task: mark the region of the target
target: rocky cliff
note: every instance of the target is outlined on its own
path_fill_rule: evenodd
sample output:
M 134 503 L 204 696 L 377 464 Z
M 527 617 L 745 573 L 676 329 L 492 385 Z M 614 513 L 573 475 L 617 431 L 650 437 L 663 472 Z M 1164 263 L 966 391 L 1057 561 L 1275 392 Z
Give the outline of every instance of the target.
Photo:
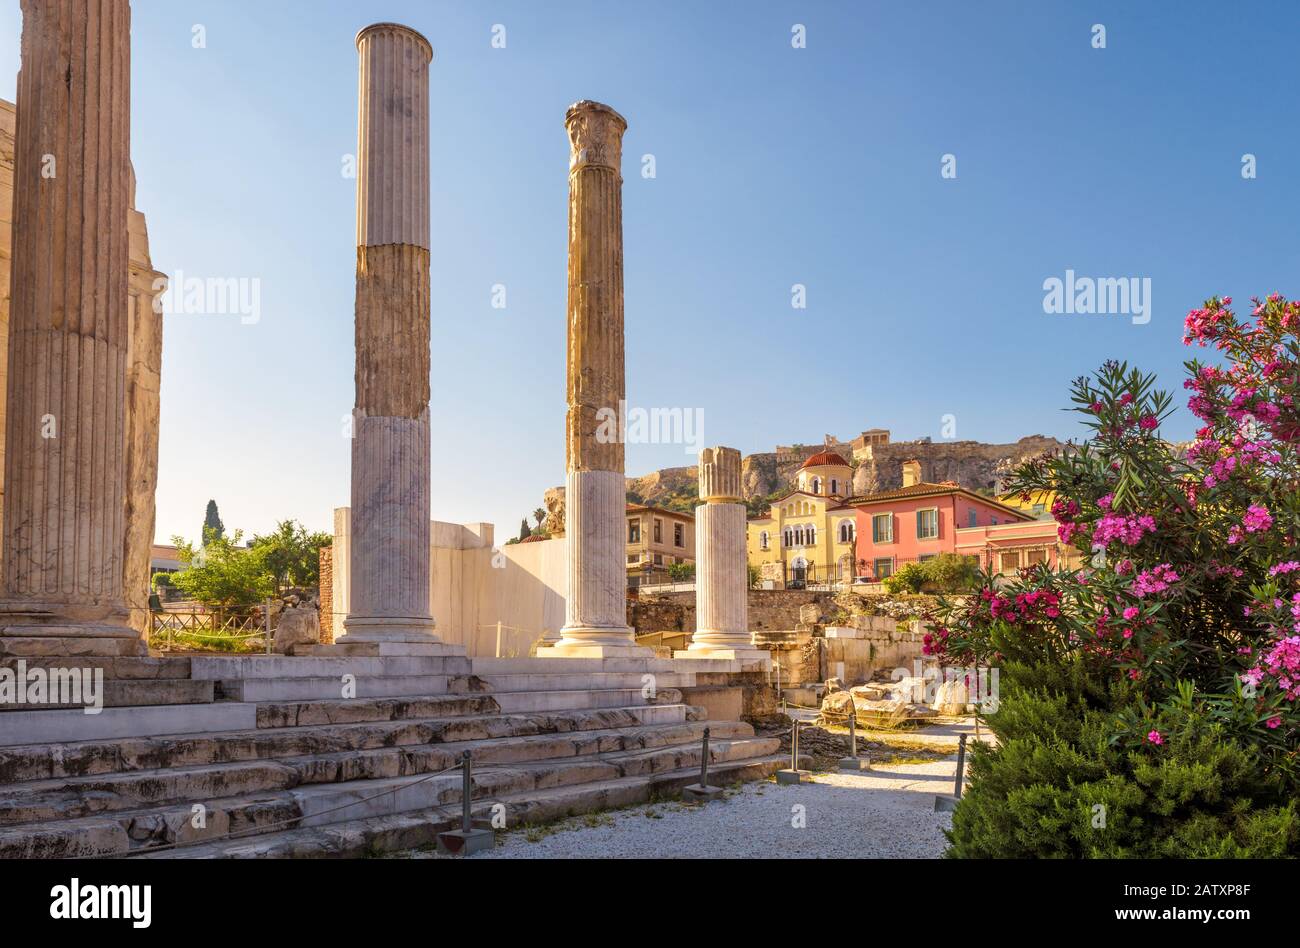
M 849 444 L 832 444 L 854 466 L 853 493 L 859 495 L 897 488 L 902 485 L 902 463 L 914 459 L 920 461 L 923 480 L 930 482 L 954 481 L 965 487 L 983 492 L 1000 491 L 1013 469 L 1032 457 L 1062 450 L 1066 445 L 1057 439 L 1034 434 L 1011 444 L 989 444 L 972 441 L 916 441 L 874 446 L 871 458 L 854 463 Z M 825 447 L 816 445 L 797 450 L 752 454 L 742 459 L 742 487 L 752 513 L 758 513 L 768 499 L 790 488 L 805 457 Z M 626 478 L 629 500 L 684 511 L 693 511 L 698 495 L 696 467 L 680 467 L 656 471 L 640 477 Z M 557 487 L 546 491 L 547 529 L 553 532 L 563 531 L 564 487 Z

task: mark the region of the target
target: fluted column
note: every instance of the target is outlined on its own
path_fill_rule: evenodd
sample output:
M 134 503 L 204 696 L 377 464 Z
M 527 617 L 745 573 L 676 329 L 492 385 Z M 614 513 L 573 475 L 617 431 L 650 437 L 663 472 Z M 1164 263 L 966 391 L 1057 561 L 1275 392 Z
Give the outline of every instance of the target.
M 702 502 L 696 509 L 696 627 L 690 648 L 678 655 L 689 657 L 746 658 L 766 655 L 752 649 L 747 614 L 748 575 L 746 536 L 746 509 L 742 500 L 740 451 L 732 448 L 714 447 L 701 451 L 699 466 L 699 495 Z
M 0 628 L 37 654 L 133 654 L 144 648 L 127 624 L 124 597 L 126 355 L 128 336 L 128 213 L 130 197 L 130 8 L 128 0 L 23 0 L 22 69 L 19 75 L 15 151 L 14 226 L 7 407 Z
M 356 395 L 352 449 L 350 594 L 341 645 L 372 643 L 437 643 L 430 607 L 430 273 L 429 70 L 433 49 L 423 36 L 407 27 L 385 23 L 369 26 L 356 37 L 360 63 L 359 91 L 356 322 Z
M 539 656 L 598 656 L 608 654 L 633 654 L 637 646 L 626 621 L 625 484 L 622 404 L 625 398 L 621 148 L 627 123 L 614 109 L 596 102 L 581 101 L 568 108 L 565 122 L 570 142 L 569 253 L 567 328 L 566 510 L 567 572 L 566 623 L 556 646 L 537 650 Z
M 167 278 L 152 267 L 145 216 L 134 208 L 129 212 L 128 243 L 130 262 L 129 299 L 130 318 L 126 366 L 126 459 L 127 503 L 124 544 L 124 568 L 125 598 L 132 628 L 142 635 L 147 635 L 150 615 L 148 606 L 151 554 L 156 522 L 156 492 L 158 476 L 163 316 L 157 302 L 167 288 Z

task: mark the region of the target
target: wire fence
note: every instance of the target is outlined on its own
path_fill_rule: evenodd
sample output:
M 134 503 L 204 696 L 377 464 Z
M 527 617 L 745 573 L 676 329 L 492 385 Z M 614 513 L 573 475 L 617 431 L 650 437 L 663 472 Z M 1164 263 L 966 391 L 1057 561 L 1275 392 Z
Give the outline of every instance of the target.
M 207 643 L 217 646 L 216 651 L 251 651 L 261 647 L 270 655 L 274 642 L 272 605 L 269 600 L 259 612 L 244 610 L 236 612 L 218 610 L 198 612 L 151 612 L 149 647 L 164 652 L 182 650 L 193 651 Z M 252 648 L 254 640 L 260 640 L 256 648 Z

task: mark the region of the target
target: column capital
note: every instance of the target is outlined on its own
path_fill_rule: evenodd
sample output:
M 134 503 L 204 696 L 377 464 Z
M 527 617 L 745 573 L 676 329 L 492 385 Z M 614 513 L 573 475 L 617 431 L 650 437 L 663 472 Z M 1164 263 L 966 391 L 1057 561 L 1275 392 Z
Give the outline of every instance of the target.
M 741 455 L 738 449 L 716 446 L 701 450 L 698 470 L 699 482 L 699 497 L 705 504 L 720 504 L 743 503 L 741 479 Z
M 582 100 L 571 105 L 566 112 L 565 124 L 569 134 L 571 148 L 570 173 L 589 168 L 605 168 L 621 174 L 622 137 L 628 127 L 625 119 L 610 106 L 589 100 Z
M 415 40 L 418 45 L 422 46 L 426 54 L 426 63 L 431 62 L 433 57 L 433 49 L 431 43 L 424 35 L 412 28 L 404 25 L 391 22 L 380 22 L 368 26 L 359 31 L 355 39 L 356 48 L 360 51 L 363 39 L 368 39 L 376 35 L 388 34 L 393 35 L 403 34 Z

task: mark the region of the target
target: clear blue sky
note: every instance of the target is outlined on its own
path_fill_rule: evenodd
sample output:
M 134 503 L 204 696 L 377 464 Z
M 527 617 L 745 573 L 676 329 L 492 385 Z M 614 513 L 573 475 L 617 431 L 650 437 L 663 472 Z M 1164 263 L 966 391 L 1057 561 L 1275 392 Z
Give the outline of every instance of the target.
M 343 2 L 339 0 L 135 0 L 133 46 L 133 154 L 156 267 L 168 273 L 261 279 L 262 321 L 250 327 L 234 317 L 168 316 L 165 331 L 158 536 L 197 533 L 207 499 L 217 498 L 226 526 L 261 532 L 288 516 L 323 530 L 348 498 L 349 452 L 340 424 L 352 405 L 355 182 L 339 173 L 356 137 L 356 30 L 379 19 L 406 22 L 432 39 L 434 518 L 494 522 L 503 541 L 563 476 L 567 144 L 562 124 L 565 106 L 581 97 L 606 101 L 628 117 L 624 173 L 628 395 L 633 405 L 703 409 L 706 441 L 753 451 L 881 425 L 900 438 L 939 437 L 942 415 L 956 415 L 958 437 L 992 441 L 1078 433 L 1065 407 L 1068 381 L 1110 357 L 1130 358 L 1180 387 L 1182 315 L 1210 294 L 1293 293 L 1299 223 L 1295 62 L 1300 6 L 1292 3 L 702 2 Z M 1154 318 L 1142 327 L 1122 317 L 1044 315 L 1042 281 L 1070 269 L 1082 275 L 1150 277 Z M 20 19 L 17 0 L 0 0 L 0 96 L 13 99 Z M 690 462 L 679 446 L 630 446 L 628 474 Z M 808 309 L 791 309 L 793 283 L 808 286 Z M 1258 179 L 1242 180 L 1242 154 L 1257 155 Z M 956 155 L 958 178 L 940 178 L 943 154 Z M 807 49 L 790 47 L 794 23 L 807 25 Z M 1092 49 L 1092 24 L 1107 26 L 1107 49 Z M 490 307 L 495 283 L 507 285 L 508 308 Z M 654 153 L 658 177 L 642 179 L 639 159 Z M 1184 438 L 1193 426 L 1185 411 L 1167 433 Z M 206 27 L 206 49 L 191 47 L 192 25 Z M 496 23 L 507 27 L 505 50 L 490 47 Z

